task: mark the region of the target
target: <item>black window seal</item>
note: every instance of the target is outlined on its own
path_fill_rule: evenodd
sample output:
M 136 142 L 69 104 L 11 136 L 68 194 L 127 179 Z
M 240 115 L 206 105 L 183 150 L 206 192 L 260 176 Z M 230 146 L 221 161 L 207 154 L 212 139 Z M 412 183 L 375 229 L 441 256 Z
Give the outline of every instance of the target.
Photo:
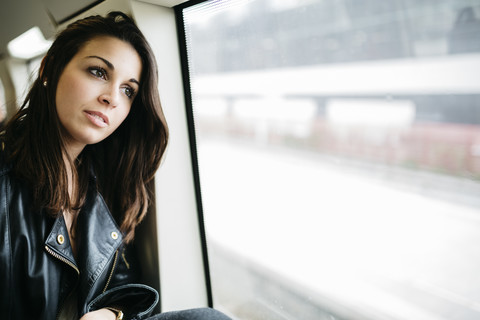
M 213 300 L 208 252 L 202 200 L 200 183 L 199 166 L 198 161 L 195 128 L 190 77 L 190 72 L 188 64 L 188 57 L 185 26 L 183 13 L 184 9 L 203 2 L 208 2 L 208 0 L 192 0 L 178 5 L 174 7 L 175 16 L 180 56 L 185 103 L 190 149 L 191 159 L 193 174 L 194 184 L 200 236 L 202 249 L 202 255 L 204 267 L 204 272 L 208 306 L 213 308 Z

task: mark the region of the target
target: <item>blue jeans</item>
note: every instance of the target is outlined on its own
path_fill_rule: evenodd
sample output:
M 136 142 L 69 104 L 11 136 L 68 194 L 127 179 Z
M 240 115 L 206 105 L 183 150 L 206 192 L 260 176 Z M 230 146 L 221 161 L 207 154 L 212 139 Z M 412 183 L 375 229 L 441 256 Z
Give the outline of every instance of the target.
M 148 318 L 145 320 L 232 320 L 222 313 L 216 310 L 209 308 L 195 308 L 197 309 L 192 309 L 177 311 L 167 312 L 158 314 Z

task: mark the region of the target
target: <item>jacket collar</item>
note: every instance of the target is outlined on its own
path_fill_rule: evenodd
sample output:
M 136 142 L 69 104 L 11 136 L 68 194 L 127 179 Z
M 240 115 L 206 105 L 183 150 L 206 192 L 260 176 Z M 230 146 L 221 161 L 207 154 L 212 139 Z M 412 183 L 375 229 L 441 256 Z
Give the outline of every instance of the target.
M 71 249 L 70 239 L 69 238 L 67 228 L 64 221 L 63 215 L 59 215 L 59 216 L 55 221 L 52 228 L 50 233 L 45 241 L 45 245 L 49 253 L 59 260 L 66 263 L 78 271 L 78 267 L 77 265 Z
M 81 286 L 89 286 L 83 290 L 91 288 L 100 275 L 104 273 L 109 261 L 111 261 L 116 251 L 123 241 L 122 235 L 106 204 L 101 196 L 97 191 L 90 188 L 85 204 L 79 214 L 77 222 L 77 234 L 79 235 L 78 252 L 77 261 L 74 257 L 71 247 L 67 229 L 62 214 L 57 218 L 45 243 L 46 247 L 55 253 L 55 257 L 74 268 L 80 274 L 81 282 Z

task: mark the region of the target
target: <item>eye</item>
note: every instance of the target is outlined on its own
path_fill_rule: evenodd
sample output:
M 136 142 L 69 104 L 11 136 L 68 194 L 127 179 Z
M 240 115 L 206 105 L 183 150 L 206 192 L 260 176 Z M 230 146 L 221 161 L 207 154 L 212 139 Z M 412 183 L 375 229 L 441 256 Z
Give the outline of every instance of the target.
M 107 78 L 107 74 L 106 70 L 100 67 L 92 67 L 88 68 L 88 70 L 92 75 L 98 78 L 106 80 Z
M 128 87 L 124 87 L 123 90 L 126 96 L 131 99 L 135 96 L 135 91 L 132 87 L 126 86 Z

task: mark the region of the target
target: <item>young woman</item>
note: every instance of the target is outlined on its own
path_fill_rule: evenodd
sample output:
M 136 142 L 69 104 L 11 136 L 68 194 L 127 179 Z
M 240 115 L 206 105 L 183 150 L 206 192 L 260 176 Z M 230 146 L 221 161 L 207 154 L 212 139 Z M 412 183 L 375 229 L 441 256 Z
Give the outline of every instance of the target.
M 158 293 L 153 289 L 139 283 L 137 261 L 131 247 L 136 227 L 145 216 L 150 196 L 147 185 L 158 168 L 168 142 L 168 128 L 161 108 L 157 86 L 157 69 L 154 57 L 147 41 L 130 18 L 122 13 L 114 12 L 104 17 L 96 16 L 77 21 L 60 33 L 42 61 L 38 76 L 18 113 L 10 120 L 1 136 L 0 165 L 0 312 L 3 319 L 142 319 L 148 316 L 158 301 Z M 179 312 L 179 316 L 191 315 L 196 319 L 223 319 L 219 313 L 208 309 L 204 310 Z

